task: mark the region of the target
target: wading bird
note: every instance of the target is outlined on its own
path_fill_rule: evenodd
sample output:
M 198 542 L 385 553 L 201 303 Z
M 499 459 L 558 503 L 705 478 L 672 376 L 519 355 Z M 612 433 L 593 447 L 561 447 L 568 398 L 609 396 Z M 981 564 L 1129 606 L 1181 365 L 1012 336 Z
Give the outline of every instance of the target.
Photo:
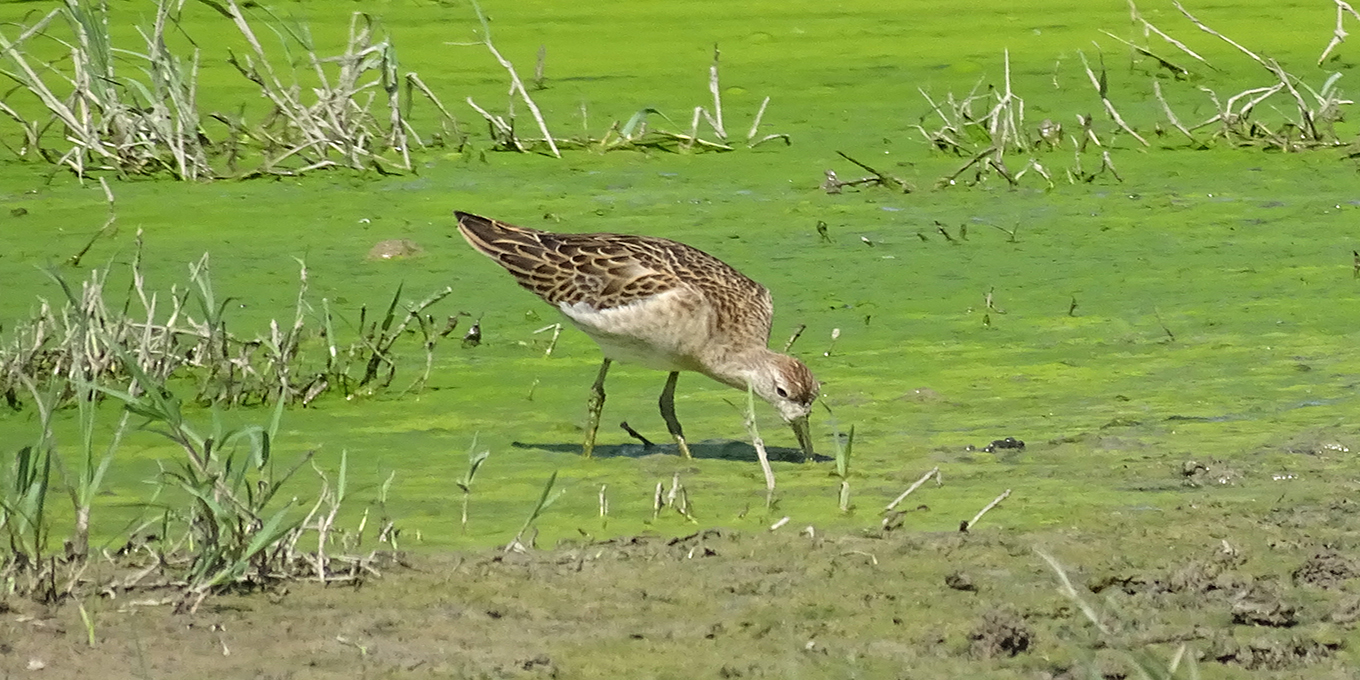
M 810 371 L 799 359 L 767 349 L 773 309 L 770 291 L 718 259 L 692 247 L 663 238 L 602 233 L 570 234 L 533 230 L 459 211 L 456 215 L 460 231 L 469 244 L 501 265 L 523 286 L 553 306 L 599 345 L 605 357 L 590 392 L 583 454 L 592 455 L 605 396 L 604 381 L 612 361 L 636 363 L 670 373 L 659 399 L 660 412 L 683 457 L 691 455 L 674 410 L 674 392 L 680 371 L 695 371 L 736 389 L 749 389 L 772 405 L 793 430 L 807 458 L 814 455 L 807 418 L 820 386 Z

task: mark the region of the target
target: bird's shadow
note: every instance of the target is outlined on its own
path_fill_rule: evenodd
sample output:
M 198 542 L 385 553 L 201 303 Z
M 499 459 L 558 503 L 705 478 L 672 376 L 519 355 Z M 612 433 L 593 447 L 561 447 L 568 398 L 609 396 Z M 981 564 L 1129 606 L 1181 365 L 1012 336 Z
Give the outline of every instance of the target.
M 692 456 L 697 459 L 711 459 L 754 462 L 759 459 L 751 443 L 736 440 L 712 439 L 699 442 L 690 442 L 689 446 Z M 613 445 L 597 444 L 593 453 L 594 457 L 607 458 L 617 457 L 638 458 L 656 455 L 669 455 L 679 457 L 678 445 L 672 444 L 654 444 L 649 447 L 637 442 Z M 537 449 L 560 453 L 581 454 L 582 446 L 578 443 L 549 443 L 511 442 L 514 448 Z M 788 447 L 765 447 L 769 460 L 777 462 L 805 462 L 803 449 Z M 826 456 L 814 454 L 813 461 L 824 462 L 834 460 Z

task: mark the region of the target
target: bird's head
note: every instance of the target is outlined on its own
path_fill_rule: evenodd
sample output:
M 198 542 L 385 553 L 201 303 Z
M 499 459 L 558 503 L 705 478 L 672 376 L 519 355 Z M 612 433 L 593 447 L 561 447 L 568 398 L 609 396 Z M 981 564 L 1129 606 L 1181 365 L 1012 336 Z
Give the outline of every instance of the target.
M 760 368 L 752 373 L 749 378 L 753 391 L 773 406 L 793 429 L 806 456 L 811 458 L 813 454 L 808 418 L 813 403 L 819 394 L 820 385 L 806 365 L 796 358 L 786 355 L 771 352 L 768 361 L 762 362 Z

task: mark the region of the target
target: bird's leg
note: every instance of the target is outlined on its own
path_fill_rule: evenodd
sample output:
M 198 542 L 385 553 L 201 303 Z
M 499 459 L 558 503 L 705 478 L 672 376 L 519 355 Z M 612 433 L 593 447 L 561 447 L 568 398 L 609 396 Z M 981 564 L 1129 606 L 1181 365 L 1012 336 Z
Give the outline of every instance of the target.
M 587 405 L 588 409 L 585 438 L 583 445 L 583 456 L 588 458 L 592 456 L 602 410 L 605 399 L 604 384 L 607 373 L 612 361 L 606 357 L 603 361 L 596 379 L 592 386 Z
M 666 423 L 669 432 L 673 437 L 683 458 L 691 458 L 691 454 L 684 438 L 682 428 L 675 414 L 674 405 L 674 392 L 678 378 L 680 372 L 671 372 L 660 396 L 659 403 L 661 414 Z

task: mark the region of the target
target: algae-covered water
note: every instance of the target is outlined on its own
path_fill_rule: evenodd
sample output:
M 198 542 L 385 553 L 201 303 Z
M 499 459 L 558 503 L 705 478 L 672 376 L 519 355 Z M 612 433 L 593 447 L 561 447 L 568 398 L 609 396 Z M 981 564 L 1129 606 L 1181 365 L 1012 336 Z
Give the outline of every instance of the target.
M 1183 121 L 1197 123 L 1216 113 L 1202 86 L 1224 97 L 1272 82 L 1265 69 L 1161 4 L 1139 7 L 1144 17 L 1183 40 L 1211 63 L 1176 79 L 1099 31 L 1138 39 L 1124 3 L 869 3 L 489 3 L 496 45 L 526 73 L 545 45 L 547 88 L 533 93 L 555 133 L 600 133 L 650 105 L 684 126 L 694 106 L 709 105 L 708 70 L 715 42 L 721 48 L 724 115 L 740 139 L 764 96 L 772 97 L 761 128 L 792 140 L 724 153 L 566 151 L 563 159 L 493 151 L 464 96 L 502 106 L 507 78 L 475 40 L 472 9 L 459 3 L 397 1 L 354 4 L 281 3 L 273 11 L 309 21 L 320 43 L 337 40 L 355 8 L 383 17 L 406 69 L 418 72 L 474 133 L 470 150 L 424 152 L 416 172 L 398 177 L 323 171 L 298 179 L 206 182 L 114 181 L 118 234 L 97 242 L 72 279 L 97 266 L 126 267 L 141 229 L 150 286 L 185 285 L 187 265 L 206 251 L 237 334 L 266 333 L 268 319 L 291 317 L 300 257 L 308 266 L 309 298 L 355 318 L 359 307 L 382 308 L 400 283 L 409 301 L 451 286 L 443 311 L 481 318 L 482 344 L 443 343 L 424 391 L 347 401 L 329 397 L 285 414 L 281 456 L 316 450 L 320 467 L 333 469 L 348 451 L 352 522 L 394 473 L 386 504 L 405 548 L 472 549 L 507 543 L 555 470 L 565 493 L 539 521 L 538 544 L 721 527 L 756 533 L 787 516 L 782 532 L 878 530 L 882 506 L 936 465 L 941 479 L 915 492 L 899 532 L 951 532 L 1004 490 L 1012 494 L 975 527 L 1046 579 L 1027 545 L 1064 544 L 1064 559 L 1156 564 L 1161 555 L 1202 554 L 1226 540 L 1252 553 L 1264 573 L 1287 573 L 1272 551 L 1289 540 L 1288 561 L 1323 545 L 1351 550 L 1356 473 L 1360 305 L 1353 256 L 1360 205 L 1351 122 L 1336 126 L 1347 146 L 1286 153 L 1211 141 L 1211 127 L 1195 132 L 1207 149 L 1173 136 L 1150 87 L 1157 78 Z M 611 372 L 597 459 L 577 456 L 598 350 L 581 333 L 565 330 L 549 356 L 544 328 L 558 316 L 456 236 L 455 208 L 538 228 L 647 234 L 680 240 L 714 254 L 772 289 L 775 301 L 774 346 L 806 326 L 793 348 L 824 384 L 812 424 L 819 454 L 833 455 L 836 433 L 855 428 L 850 513 L 840 513 L 832 464 L 775 461 L 776 504 L 767 510 L 762 477 L 742 426 L 743 395 L 694 374 L 682 377 L 676 403 L 697 459 L 645 451 L 615 424 L 624 420 L 654 441 L 669 441 L 655 406 L 664 375 L 621 365 Z M 1037 152 L 1055 187 L 1030 174 L 1014 189 L 996 175 L 977 185 L 934 186 L 968 158 L 933 150 L 915 126 L 939 127 L 918 87 L 936 99 L 1003 82 L 1003 49 L 1030 129 L 1049 117 L 1076 135 L 1078 114 L 1091 114 L 1119 173 L 1072 184 L 1073 147 Z M 37 268 L 65 262 L 105 221 L 105 196 L 97 184 L 6 157 L 0 164 L 0 323 L 9 329 L 59 292 Z M 1320 68 L 1314 63 L 1331 34 L 1336 8 L 1319 3 L 1240 3 L 1190 9 L 1216 29 L 1277 60 L 1314 89 L 1337 71 L 1345 93 L 1357 57 L 1347 42 Z M 112 538 L 174 448 L 146 432 L 124 442 L 94 524 Z M 225 65 L 226 41 L 200 41 L 208 106 L 262 105 Z M 837 151 L 908 181 L 912 193 L 867 185 L 831 195 L 819 187 L 831 168 L 844 180 L 861 176 Z M 1095 64 L 1100 43 L 1110 98 L 1150 147 L 1116 131 L 1082 69 L 1077 49 Z M 458 487 L 473 441 L 492 454 L 474 482 L 467 533 L 460 532 Z M 14 451 L 37 434 L 32 411 L 0 412 L 0 451 Z M 692 505 L 692 520 L 668 509 L 654 518 L 653 493 L 678 475 Z M 777 456 L 794 460 L 792 434 L 761 404 L 758 426 Z M 412 239 L 424 253 L 408 260 L 368 261 L 368 248 L 384 239 Z M 221 17 L 202 5 L 185 9 L 187 35 L 224 31 Z M 140 3 L 111 2 L 120 31 L 148 12 Z M 1312 508 L 1326 519 L 1287 528 L 1269 518 Z M 1256 113 L 1274 126 L 1293 114 L 1283 95 Z M 262 422 L 264 411 L 238 408 L 223 416 L 233 422 Z M 1024 450 L 980 450 L 1005 436 L 1025 441 Z M 1332 623 L 1333 638 L 1355 644 L 1354 628 Z M 30 3 L 10 4 L 0 14 L 17 21 Z M 1099 151 L 1081 155 L 1086 171 L 1100 167 Z M 599 516 L 600 488 L 607 485 L 609 517 Z M 74 436 L 73 415 L 58 436 Z

